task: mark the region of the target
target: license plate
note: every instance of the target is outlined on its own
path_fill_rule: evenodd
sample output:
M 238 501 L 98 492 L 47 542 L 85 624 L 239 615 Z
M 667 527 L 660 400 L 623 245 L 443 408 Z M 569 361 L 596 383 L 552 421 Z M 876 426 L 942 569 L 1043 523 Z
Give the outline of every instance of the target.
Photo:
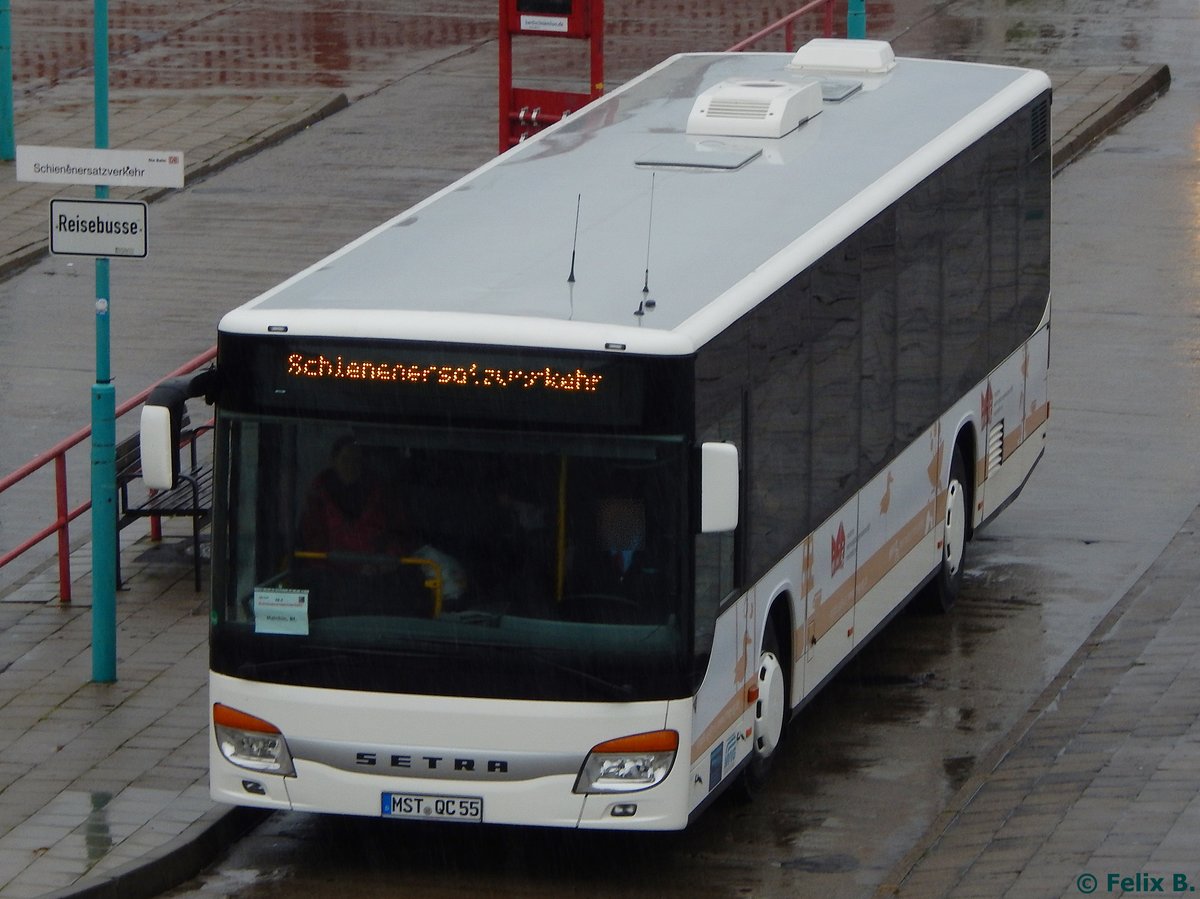
M 483 800 L 479 797 L 470 797 L 415 794 L 383 793 L 381 805 L 382 815 L 386 817 L 443 821 L 482 822 L 482 812 Z

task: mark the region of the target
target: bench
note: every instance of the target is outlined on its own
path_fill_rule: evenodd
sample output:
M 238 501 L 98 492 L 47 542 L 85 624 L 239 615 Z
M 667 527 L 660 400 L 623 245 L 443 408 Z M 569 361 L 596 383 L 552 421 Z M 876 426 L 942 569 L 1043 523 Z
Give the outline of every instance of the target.
M 119 531 L 137 520 L 147 518 L 155 520 L 168 517 L 191 517 L 195 590 L 200 591 L 202 563 L 200 547 L 200 533 L 211 521 L 213 489 L 213 470 L 211 462 L 199 462 L 197 442 L 201 435 L 210 430 L 211 424 L 189 429 L 185 421 L 181 448 L 186 446 L 189 451 L 181 468 L 176 486 L 169 490 L 152 492 L 139 501 L 131 496 L 130 485 L 141 477 L 140 436 L 135 434 L 119 442 L 116 447 L 116 481 L 118 496 L 117 526 Z M 120 548 L 118 543 L 116 566 L 118 588 L 121 584 L 120 565 Z

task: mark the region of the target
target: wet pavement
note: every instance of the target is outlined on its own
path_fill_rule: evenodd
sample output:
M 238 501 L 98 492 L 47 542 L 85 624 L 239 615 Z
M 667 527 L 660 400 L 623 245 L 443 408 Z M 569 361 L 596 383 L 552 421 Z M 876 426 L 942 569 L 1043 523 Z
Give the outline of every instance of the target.
M 787 896 L 798 881 L 832 895 L 862 895 L 879 885 L 912 894 L 1034 895 L 1029 877 L 1017 888 L 1012 869 L 1042 865 L 1046 895 L 1076 895 L 1074 878 L 1140 855 L 1155 876 L 1174 873 L 1172 848 L 1191 823 L 1189 806 L 1165 808 L 1122 779 L 1123 806 L 1109 789 L 1134 755 L 1183 796 L 1197 784 L 1169 774 L 1187 761 L 1186 690 L 1162 705 L 1162 721 L 1174 715 L 1175 730 L 1134 733 L 1137 724 L 1102 691 L 1156 697 L 1174 670 L 1182 688 L 1195 667 L 1186 651 L 1167 652 L 1170 626 L 1187 627 L 1187 543 L 1154 561 L 1199 500 L 1192 469 L 1166 463 L 1166 514 L 1126 547 L 1103 526 L 1094 540 L 1063 541 L 1058 579 L 1079 582 L 1062 603 L 1022 618 L 1020 596 L 1007 594 L 1013 571 L 1032 557 L 1002 519 L 975 559 L 987 582 L 949 632 L 904 622 L 864 669 L 815 705 L 783 771 L 818 793 L 784 806 L 765 842 L 753 811 L 717 808 L 699 836 L 653 841 L 682 861 L 697 855 L 691 894 Z M 492 155 L 495 141 L 494 22 L 472 3 L 410 3 L 345 5 L 373 28 L 292 12 L 294 2 L 191 4 L 186 14 L 130 4 L 114 76 L 114 145 L 182 147 L 187 153 L 190 189 L 155 201 L 152 213 L 164 227 L 158 259 L 119 277 L 121 388 L 130 392 L 212 344 L 216 316 Z M 76 552 L 77 603 L 56 605 L 52 580 L 41 572 L 0 597 L 0 898 L 118 887 L 122 895 L 157 893 L 244 822 L 206 800 L 205 603 L 190 588 L 190 566 L 170 541 L 156 548 L 126 533 L 129 588 L 120 598 L 119 684 L 88 684 L 88 547 Z M 1152 35 L 1135 4 L 1064 2 L 1034 16 L 1036 3 L 871 4 L 873 36 L 892 36 L 899 53 L 1035 63 L 1048 68 L 1055 82 L 1055 164 L 1082 150 L 1166 85 L 1162 63 L 1182 60 L 1197 60 L 1195 4 L 1161 1 Z M 63 366 L 71 345 L 86 348 L 90 317 L 59 313 L 48 359 L 44 309 L 65 293 L 87 302 L 88 281 L 61 259 L 41 261 L 46 193 L 21 195 L 10 175 L 0 181 L 0 223 L 38 220 L 0 238 L 0 251 L 38 264 L 0 290 L 2 465 L 4 472 L 86 420 L 87 360 Z M 18 142 L 90 144 L 88 50 L 74 3 L 39 4 L 40 23 L 17 23 L 13 34 L 48 34 L 46 60 L 18 56 Z M 721 48 L 790 9 L 790 4 L 695 3 L 689 16 L 609 1 L 609 82 L 615 83 L 676 50 Z M 942 786 L 917 801 L 911 820 L 891 822 L 870 851 L 838 840 L 871 827 L 838 822 L 820 789 L 846 765 L 868 771 L 853 789 L 905 791 L 904 762 L 920 752 L 922 715 L 949 715 L 948 732 L 982 731 L 992 753 L 982 765 L 967 741 L 937 761 Z M 987 629 L 990 615 L 1002 619 L 1005 639 L 1047 644 L 1029 694 L 1017 690 L 1001 714 L 979 696 L 930 707 L 911 698 L 924 670 L 943 678 L 981 660 L 938 645 L 941 639 L 993 641 L 982 664 L 1004 665 L 998 634 L 960 635 L 955 627 Z M 490 855 L 454 896 L 493 885 L 491 875 L 536 862 L 537 848 L 584 851 L 568 837 L 538 838 L 521 850 L 516 836 L 484 837 Z M 327 184 L 288 178 L 293 141 L 205 181 L 203 175 L 270 142 L 300 134 L 336 159 Z M 864 691 L 878 695 L 865 709 L 891 708 L 894 743 L 846 746 L 842 700 Z M 377 826 L 360 822 L 334 834 L 328 821 L 285 816 L 273 826 L 344 846 L 348 868 L 363 864 L 351 844 Z M 1086 758 L 1044 755 L 1025 765 L 1022 783 L 997 787 L 1012 754 L 1064 747 L 1094 724 L 1109 736 L 1075 744 Z M 1068 382 L 1055 398 L 1056 433 L 1090 428 L 1087 391 Z M 1139 637 L 1088 655 L 1119 632 L 1118 624 L 1166 586 L 1179 602 L 1174 610 L 1149 609 Z M 467 862 L 422 836 L 408 863 L 436 883 L 439 861 Z M 667 889 L 651 856 L 611 884 L 615 896 L 648 884 Z M 1106 713 L 1074 707 L 1064 727 L 1052 728 L 1062 692 L 1085 686 Z M 1039 474 L 1038 489 L 1054 494 L 1076 448 L 1058 445 Z M 1026 833 L 1055 848 L 1056 834 L 1076 834 L 1069 851 L 1023 856 L 1013 846 Z M 1053 814 L 1003 832 L 1047 795 L 1059 798 Z M 1108 152 L 1110 164 L 1154 153 L 1128 138 Z M 1058 194 L 1092 189 L 1073 167 L 1059 179 Z M 540 78 L 552 78 L 559 64 L 547 56 L 527 61 Z M 743 858 L 735 864 L 717 851 L 729 836 Z M 377 871 L 382 895 L 405 871 Z M 395 158 L 381 159 L 377 149 L 389 127 Z M 1063 321 L 1090 333 L 1067 300 Z M 927 667 L 911 640 L 931 638 Z M 376 102 L 374 122 L 349 115 Z M 1183 67 L 1185 88 L 1195 97 L 1195 72 Z M 1047 786 L 1073 782 L 1079 800 Z M 221 890 L 250 896 L 250 885 L 226 884 Z M 599 867 L 606 845 L 585 850 Z M 1055 379 L 1073 376 L 1059 355 Z M 570 882 L 543 883 L 548 896 Z M 315 128 L 346 102 L 352 107 Z M 1173 312 L 1165 327 L 1184 330 Z M 312 224 L 298 233 L 289 218 Z
M 1200 716 L 1196 715 L 1200 686 L 1200 513 L 1197 509 L 1147 573 L 1120 600 L 992 754 L 943 809 L 934 824 L 881 886 L 878 895 L 929 897 L 1103 895 L 1152 892 L 1150 877 L 1167 886 L 1157 892 L 1188 893 L 1200 885 L 1200 857 L 1196 853 L 1200 826 Z

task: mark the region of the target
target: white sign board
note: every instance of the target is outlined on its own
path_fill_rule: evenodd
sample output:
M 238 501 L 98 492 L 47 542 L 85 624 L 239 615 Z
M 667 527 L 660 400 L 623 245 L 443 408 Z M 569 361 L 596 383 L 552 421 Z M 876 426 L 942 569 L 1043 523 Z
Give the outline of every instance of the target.
M 559 33 L 567 34 L 569 28 L 569 18 L 543 15 L 521 15 L 519 22 L 521 31 L 535 31 Z
M 147 254 L 146 203 L 137 201 L 51 199 L 50 204 L 50 249 L 52 254 L 109 257 L 144 258 Z
M 253 609 L 255 621 L 255 633 L 290 635 L 309 635 L 308 598 L 308 591 L 301 589 L 271 588 L 256 588 L 253 595 Z
M 163 187 L 182 188 L 184 184 L 184 162 L 182 151 L 122 149 L 99 149 L 18 145 L 16 149 L 16 173 L 18 181 L 50 183 L 104 185 L 118 187 Z

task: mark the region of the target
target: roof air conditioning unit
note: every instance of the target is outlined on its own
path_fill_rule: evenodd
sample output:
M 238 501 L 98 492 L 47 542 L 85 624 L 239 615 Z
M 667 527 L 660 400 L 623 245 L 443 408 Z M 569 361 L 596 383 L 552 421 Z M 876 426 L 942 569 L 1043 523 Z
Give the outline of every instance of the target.
M 714 135 L 734 137 L 778 138 L 792 131 L 822 110 L 822 95 L 819 80 L 806 78 L 798 82 L 786 82 L 767 80 L 742 80 L 724 81 L 705 91 L 696 99 L 688 119 L 687 133 L 693 135 Z

